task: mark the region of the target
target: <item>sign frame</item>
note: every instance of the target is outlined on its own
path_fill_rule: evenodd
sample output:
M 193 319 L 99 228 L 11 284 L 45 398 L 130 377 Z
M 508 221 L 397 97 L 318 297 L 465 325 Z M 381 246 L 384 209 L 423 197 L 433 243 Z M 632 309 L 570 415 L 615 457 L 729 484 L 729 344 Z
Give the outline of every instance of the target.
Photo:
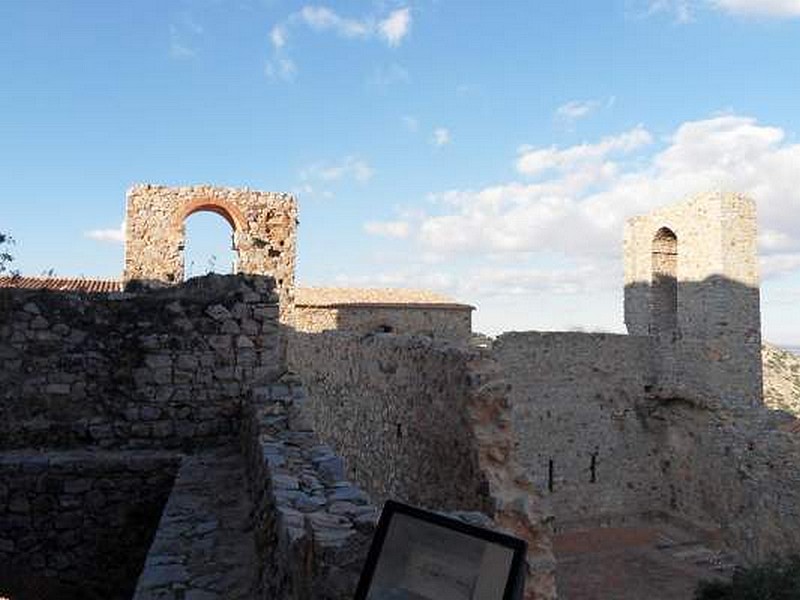
M 395 516 L 400 515 L 478 539 L 489 544 L 494 544 L 512 552 L 512 556 L 502 600 L 515 600 L 522 598 L 525 576 L 525 562 L 527 551 L 527 542 L 517 537 L 473 525 L 457 519 L 392 500 L 386 500 L 357 587 L 354 600 L 368 600 L 376 570 L 380 561 L 390 524 Z

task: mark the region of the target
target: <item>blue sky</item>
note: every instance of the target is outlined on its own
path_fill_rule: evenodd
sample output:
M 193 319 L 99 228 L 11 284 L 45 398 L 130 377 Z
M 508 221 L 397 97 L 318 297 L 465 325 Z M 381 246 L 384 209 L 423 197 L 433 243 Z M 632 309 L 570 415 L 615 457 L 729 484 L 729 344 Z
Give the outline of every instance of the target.
M 299 284 L 431 288 L 477 306 L 475 329 L 490 332 L 536 328 L 622 331 L 621 231 L 625 218 L 709 187 L 752 194 L 760 208 L 764 337 L 785 344 L 800 344 L 800 0 L 573 0 L 488 2 L 444 0 L 306 3 L 277 0 L 140 0 L 131 3 L 100 0 L 19 0 L 0 2 L 0 228 L 16 237 L 15 267 L 31 276 L 51 269 L 62 275 L 118 277 L 123 265 L 119 235 L 126 189 L 139 182 L 181 185 L 201 183 L 294 192 L 300 201 Z M 227 224 L 216 215 L 198 214 L 188 221 L 189 263 L 194 274 L 229 263 Z

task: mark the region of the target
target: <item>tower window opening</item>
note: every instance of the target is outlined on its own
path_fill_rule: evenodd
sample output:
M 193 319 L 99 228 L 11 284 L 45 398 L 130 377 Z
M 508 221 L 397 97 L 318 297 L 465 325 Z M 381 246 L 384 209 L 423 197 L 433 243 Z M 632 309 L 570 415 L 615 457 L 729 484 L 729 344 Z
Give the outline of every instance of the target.
M 678 258 L 678 241 L 674 232 L 666 227 L 662 227 L 656 234 L 652 243 L 652 272 L 650 302 L 651 322 L 651 333 L 659 333 L 673 331 L 677 328 L 678 292 L 677 280 Z

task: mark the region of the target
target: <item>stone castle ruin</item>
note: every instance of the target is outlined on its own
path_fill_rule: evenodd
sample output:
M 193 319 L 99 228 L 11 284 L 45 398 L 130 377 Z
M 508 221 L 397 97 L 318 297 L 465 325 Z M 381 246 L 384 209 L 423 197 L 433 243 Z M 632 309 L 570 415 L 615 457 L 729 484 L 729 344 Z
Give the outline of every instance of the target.
M 581 598 L 589 591 L 617 598 L 688 598 L 698 577 L 724 575 L 729 567 L 800 549 L 800 440 L 793 417 L 764 408 L 761 399 L 760 319 L 754 202 L 736 194 L 708 193 L 630 220 L 625 231 L 625 319 L 629 335 L 544 332 L 505 333 L 484 349 L 469 346 L 471 307 L 427 292 L 295 288 L 297 204 L 290 195 L 206 187 L 137 186 L 129 192 L 123 281 L 0 279 L 0 596 L 77 598 L 198 599 L 278 598 L 343 600 L 352 596 L 381 504 L 387 497 L 410 502 L 523 537 L 528 543 L 526 599 Z M 230 223 L 238 256 L 237 275 L 182 279 L 183 219 L 200 209 L 219 213 Z

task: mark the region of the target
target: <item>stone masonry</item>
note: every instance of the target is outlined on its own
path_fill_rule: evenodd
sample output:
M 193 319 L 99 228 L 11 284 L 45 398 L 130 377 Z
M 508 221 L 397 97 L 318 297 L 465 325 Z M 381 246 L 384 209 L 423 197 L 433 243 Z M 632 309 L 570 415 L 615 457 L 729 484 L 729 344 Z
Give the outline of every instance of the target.
M 652 519 L 702 532 L 745 562 L 800 549 L 800 440 L 782 416 L 762 406 L 755 204 L 736 194 L 706 194 L 631 220 L 625 232 L 625 321 L 631 335 L 526 332 L 503 334 L 490 349 L 465 346 L 470 308 L 463 305 L 446 317 L 418 302 L 416 314 L 396 305 L 342 306 L 317 301 L 304 307 L 324 326 L 301 331 L 293 313 L 296 207 L 291 196 L 202 186 L 189 188 L 138 186 L 129 193 L 124 293 L 0 289 L 0 450 L 0 558 L 63 586 L 84 569 L 88 583 L 75 597 L 102 597 L 111 582 L 89 567 L 107 541 L 143 523 L 135 558 L 108 553 L 108 570 L 129 590 L 153 534 L 136 589 L 136 599 L 228 600 L 248 597 L 296 600 L 350 599 L 374 529 L 379 501 L 391 497 L 449 512 L 469 511 L 475 521 L 515 534 L 529 541 L 526 600 L 556 598 L 551 532 L 565 539 L 592 539 L 591 527 L 611 527 L 625 538 L 624 527 Z M 199 209 L 217 212 L 231 223 L 242 271 L 272 275 L 209 276 L 181 282 L 182 220 Z M 14 577 L 0 570 L 0 597 Z M 137 495 L 153 491 L 154 502 L 137 505 Z M 75 530 L 84 526 L 91 539 L 78 540 Z M 156 531 L 157 509 L 167 502 Z M 57 586 L 49 594 L 68 598 Z
M 748 408 L 760 404 L 762 381 L 756 209 L 753 200 L 740 195 L 715 192 L 700 195 L 629 220 L 626 226 L 624 246 L 625 278 L 625 322 L 631 335 L 648 335 L 658 340 L 658 384 L 666 394 L 722 399 L 730 407 Z
M 289 194 L 207 186 L 177 187 L 149 185 L 137 185 L 129 190 L 127 197 L 125 263 L 123 278 L 126 283 L 161 284 L 179 283 L 184 277 L 184 220 L 194 212 L 207 211 L 219 214 L 230 224 L 233 234 L 233 247 L 238 256 L 236 272 L 257 275 L 269 275 L 273 277 L 280 297 L 284 320 L 288 319 L 293 302 L 296 243 L 297 208 L 295 199 Z
M 0 596 L 7 595 L 13 598 L 57 598 L 61 600 L 78 600 L 91 599 L 126 600 L 130 597 L 162 508 L 169 494 L 178 460 L 174 454 L 149 451 L 125 452 L 72 451 L 68 452 L 47 452 L 24 450 L 0 454 Z
M 322 288 L 297 288 L 293 328 L 308 333 L 337 330 L 365 333 L 391 333 L 424 335 L 435 339 L 467 342 L 471 334 L 471 314 L 475 307 L 456 302 L 439 294 L 410 290 Z
M 285 370 L 284 344 L 279 333 L 277 298 L 269 277 L 245 276 L 211 276 L 196 278 L 181 286 L 139 293 L 85 294 L 13 289 L 0 289 L 0 359 L 0 449 L 26 447 L 74 447 L 93 443 L 105 448 L 138 447 L 186 448 L 236 433 L 243 394 L 253 386 L 271 381 Z

